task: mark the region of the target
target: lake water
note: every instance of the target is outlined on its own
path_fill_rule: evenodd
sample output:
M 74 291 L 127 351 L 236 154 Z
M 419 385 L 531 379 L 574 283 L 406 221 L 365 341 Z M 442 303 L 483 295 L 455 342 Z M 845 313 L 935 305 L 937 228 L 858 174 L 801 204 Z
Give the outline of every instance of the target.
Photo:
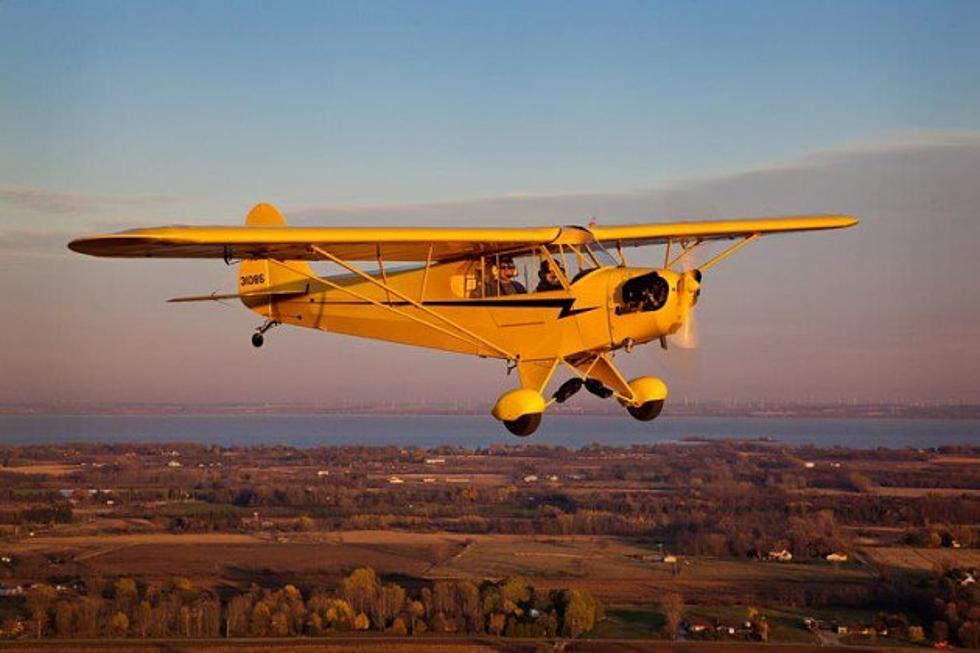
M 538 433 L 523 439 L 512 436 L 489 415 L 197 415 L 0 415 L 0 444 L 31 444 L 65 442 L 190 442 L 227 445 L 237 444 L 282 443 L 304 447 L 352 444 L 418 446 L 424 447 L 448 444 L 472 447 L 495 444 L 536 443 L 581 447 L 592 442 L 615 445 L 660 443 L 694 437 L 713 439 L 767 437 L 782 443 L 863 448 L 934 447 L 944 445 L 980 445 L 980 420 L 717 417 L 662 417 L 648 424 L 617 416 L 546 416 Z

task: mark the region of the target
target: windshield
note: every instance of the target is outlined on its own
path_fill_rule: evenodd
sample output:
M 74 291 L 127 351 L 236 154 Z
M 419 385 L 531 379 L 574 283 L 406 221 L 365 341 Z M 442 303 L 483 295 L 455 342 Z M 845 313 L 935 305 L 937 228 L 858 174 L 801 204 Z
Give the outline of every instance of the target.
M 587 246 L 602 267 L 618 267 L 620 264 L 619 260 L 610 253 L 600 242 L 596 241 Z

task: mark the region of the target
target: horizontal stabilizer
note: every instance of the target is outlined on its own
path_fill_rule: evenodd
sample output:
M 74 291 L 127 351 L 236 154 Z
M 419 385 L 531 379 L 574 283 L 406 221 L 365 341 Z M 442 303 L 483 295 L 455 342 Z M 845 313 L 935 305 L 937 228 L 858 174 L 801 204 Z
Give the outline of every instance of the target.
M 308 287 L 301 290 L 292 289 L 261 291 L 263 292 L 235 293 L 230 293 L 224 294 L 212 293 L 208 295 L 179 297 L 168 299 L 168 303 L 200 302 L 205 301 L 217 301 L 233 299 L 258 298 L 293 296 L 300 296 L 308 293 Z

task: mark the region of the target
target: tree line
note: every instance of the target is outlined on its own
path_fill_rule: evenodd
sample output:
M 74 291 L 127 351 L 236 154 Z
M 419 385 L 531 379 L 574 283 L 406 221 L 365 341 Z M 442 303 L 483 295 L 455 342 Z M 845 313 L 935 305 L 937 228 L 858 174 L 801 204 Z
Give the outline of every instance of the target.
M 85 638 L 183 638 L 325 636 L 336 633 L 381 632 L 396 636 L 418 636 L 424 633 L 518 637 L 576 637 L 591 630 L 605 616 L 601 603 L 586 589 L 538 591 L 522 577 L 476 583 L 466 580 L 439 580 L 412 593 L 397 583 L 384 581 L 369 567 L 354 569 L 335 589 L 314 588 L 305 592 L 293 585 L 276 588 L 253 587 L 248 591 L 222 599 L 215 591 L 194 586 L 187 578 L 176 578 L 166 585 L 140 583 L 125 577 L 104 588 L 94 582 L 84 593 L 68 595 L 46 585 L 34 586 L 24 598 L 20 617 L 8 615 L 0 630 L 7 637 L 78 639 Z

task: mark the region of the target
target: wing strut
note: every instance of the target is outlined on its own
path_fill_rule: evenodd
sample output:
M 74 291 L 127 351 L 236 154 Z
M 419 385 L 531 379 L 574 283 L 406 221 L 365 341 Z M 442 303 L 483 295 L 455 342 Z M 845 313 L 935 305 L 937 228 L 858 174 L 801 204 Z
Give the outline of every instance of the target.
M 476 334 L 437 312 L 427 307 L 396 289 L 380 281 L 364 272 L 358 267 L 346 262 L 327 251 L 315 245 L 311 245 L 310 249 L 324 258 L 333 262 L 371 283 L 386 291 L 425 313 L 447 324 L 470 338 L 497 352 L 509 360 L 517 360 L 517 356 L 497 345 Z
M 421 319 L 386 303 L 372 298 L 334 282 L 328 277 L 319 277 L 295 268 L 284 262 L 276 259 L 267 259 L 272 262 L 296 274 L 305 276 L 319 283 L 335 289 L 378 307 L 388 310 L 398 315 L 456 339 L 478 347 L 482 343 Z
M 371 283 L 405 301 L 414 307 L 431 316 L 447 324 L 472 339 L 497 352 L 509 360 L 517 360 L 518 356 L 476 334 L 439 313 L 427 307 L 396 289 L 389 286 L 364 272 L 358 267 L 346 262 L 325 250 L 315 245 L 310 245 L 311 250 L 328 260 L 333 262 Z M 421 320 L 422 324 L 428 324 Z
M 760 237 L 759 232 L 746 236 L 738 242 L 731 245 L 721 252 L 697 268 L 702 271 L 705 271 L 734 253 L 744 246 Z
M 393 295 L 425 313 L 447 324 L 460 333 L 454 332 L 398 309 L 387 303 L 378 301 L 332 281 L 326 277 L 318 277 L 293 268 L 286 263 L 275 259 L 270 259 L 280 266 L 346 293 L 369 303 L 389 310 L 401 316 L 462 341 L 489 348 L 508 360 L 517 360 L 518 356 L 485 339 L 437 312 L 427 307 L 387 284 L 380 281 L 364 272 L 359 268 L 337 257 L 317 246 L 311 245 L 310 250 L 384 290 L 387 296 Z
M 760 232 L 743 235 L 740 240 L 729 246 L 700 266 L 697 266 L 699 270 L 704 271 L 725 259 L 749 243 L 759 238 L 761 234 Z M 706 241 L 702 239 L 698 239 L 692 244 L 688 244 L 682 241 L 680 244 L 682 252 L 672 259 L 670 257 L 672 240 L 668 240 L 666 244 L 665 261 L 665 269 L 671 269 L 678 263 L 692 253 Z

